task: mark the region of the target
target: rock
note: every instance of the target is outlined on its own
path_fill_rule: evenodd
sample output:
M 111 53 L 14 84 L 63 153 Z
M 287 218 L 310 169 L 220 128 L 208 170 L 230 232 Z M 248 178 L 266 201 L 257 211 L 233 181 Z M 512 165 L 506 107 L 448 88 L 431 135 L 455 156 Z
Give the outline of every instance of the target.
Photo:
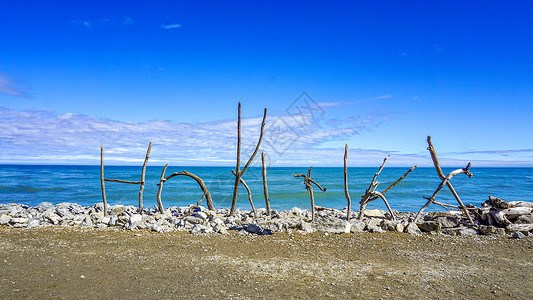
M 519 216 L 515 222 L 515 224 L 533 224 L 533 214 L 526 214 L 528 215 L 523 215 Z
M 197 217 L 203 220 L 206 220 L 208 217 L 208 215 L 204 212 L 201 211 L 193 214 L 192 215 L 192 216 Z
M 40 225 L 40 221 L 37 219 L 31 218 L 28 222 L 27 228 L 31 228 L 38 227 Z
M 129 223 L 132 224 L 137 223 L 141 223 L 142 221 L 142 215 L 138 214 L 132 214 L 129 218 Z
M 385 214 L 380 210 L 378 209 L 375 209 L 371 210 L 365 210 L 364 212 L 364 216 L 368 217 L 379 218 L 385 218 Z
M 199 224 L 195 224 L 197 225 L 194 225 L 190 232 L 192 234 L 207 233 L 209 229 L 212 231 L 212 228 L 209 227 L 204 225 Z
M 57 225 L 62 219 L 61 217 L 54 212 L 50 211 L 47 211 L 43 213 L 43 217 L 47 219 L 55 225 Z
M 405 231 L 405 232 L 410 234 L 417 235 L 421 235 L 422 233 L 418 226 L 414 223 L 410 223 L 406 226 Z
M 122 214 L 126 211 L 126 207 L 121 205 L 116 205 L 112 207 L 110 214 L 113 215 L 117 215 L 117 216 Z
M 13 224 L 25 224 L 29 222 L 29 218 L 17 217 L 15 218 L 11 218 L 10 223 Z
M 533 231 L 533 224 L 511 224 L 506 227 L 506 228 L 508 232 L 515 232 L 519 231 L 522 232 L 526 232 Z
M 184 218 L 185 221 L 190 223 L 193 224 L 200 224 L 204 223 L 204 219 L 203 219 L 199 217 L 193 216 L 188 216 Z
M 253 234 L 260 234 L 262 232 L 262 228 L 254 224 L 250 224 L 245 227 L 245 229 L 246 231 Z
M 6 214 L 2 214 L 0 217 L 0 225 L 5 225 L 9 224 L 9 221 L 10 223 L 11 217 L 10 216 Z
M 458 227 L 459 225 L 459 220 L 457 217 L 449 216 L 440 216 L 435 218 L 434 217 L 434 221 L 441 227 L 439 228 L 451 228 Z
M 384 220 L 381 224 L 381 228 L 386 231 L 396 231 L 396 225 L 400 223 L 400 221 L 396 220 Z
M 365 229 L 370 232 L 380 232 L 384 231 L 381 229 L 381 223 L 384 221 L 381 219 L 369 219 L 367 222 L 366 228 Z
M 350 230 L 350 232 L 361 232 L 365 230 L 366 224 L 361 220 L 357 219 L 353 219 L 349 221 L 351 225 Z
M 101 223 L 108 225 L 109 225 L 111 218 L 110 216 L 106 216 L 101 219 Z
M 497 234 L 497 231 L 495 226 L 487 225 L 481 225 L 483 226 L 479 226 L 479 233 L 483 235 L 490 235 Z
M 472 236 L 477 234 L 477 231 L 475 229 L 469 228 L 461 228 L 456 230 L 457 235 L 464 236 Z
M 397 225 L 396 223 L 395 230 L 397 232 L 404 232 L 405 228 L 405 227 L 402 223 L 398 223 Z
M 315 232 L 316 230 L 311 223 L 303 221 L 302 221 L 299 229 L 305 232 L 310 233 Z
M 222 234 L 227 234 L 227 230 L 225 226 L 223 224 L 219 223 L 217 223 L 213 228 L 214 232 Z
M 86 215 L 84 219 L 81 223 L 80 226 L 83 227 L 92 227 L 93 225 L 91 218 L 89 215 Z
M 331 217 L 327 217 L 325 218 L 317 218 L 312 224 L 316 231 L 322 232 L 337 233 L 350 233 L 351 223 L 339 218 Z
M 441 227 L 439 223 L 435 221 L 425 221 L 421 223 L 417 223 L 418 228 L 422 231 L 425 232 L 440 232 Z
M 522 232 L 518 231 L 519 232 L 514 232 L 512 235 L 513 238 L 517 239 L 521 239 L 525 237 L 525 236 Z

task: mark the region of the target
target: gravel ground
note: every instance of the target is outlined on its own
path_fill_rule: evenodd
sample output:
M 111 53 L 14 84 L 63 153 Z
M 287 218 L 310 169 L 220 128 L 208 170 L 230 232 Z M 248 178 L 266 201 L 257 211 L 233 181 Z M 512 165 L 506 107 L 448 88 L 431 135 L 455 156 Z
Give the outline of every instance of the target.
M 129 299 L 152 298 L 158 299 L 181 298 L 236 298 L 240 299 L 263 298 L 363 298 L 367 299 L 380 298 L 461 298 L 477 299 L 502 298 L 533 299 L 533 238 L 515 239 L 487 236 L 458 237 L 439 235 L 414 236 L 400 233 L 318 234 L 277 234 L 266 236 L 230 234 L 224 235 L 194 235 L 179 232 L 163 233 L 109 229 L 89 229 L 54 227 L 20 229 L 1 226 L 0 231 L 0 296 L 5 299 L 31 298 L 46 299 L 93 299 L 110 298 Z

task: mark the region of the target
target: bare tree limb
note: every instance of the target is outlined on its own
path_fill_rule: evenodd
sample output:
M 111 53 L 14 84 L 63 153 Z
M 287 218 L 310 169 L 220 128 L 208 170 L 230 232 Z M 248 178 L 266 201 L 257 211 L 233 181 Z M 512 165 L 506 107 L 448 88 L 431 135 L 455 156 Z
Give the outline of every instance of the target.
M 232 202 L 230 211 L 229 215 L 233 216 L 235 212 L 237 199 L 238 195 L 238 191 L 240 179 L 251 163 L 255 157 L 260 147 L 261 142 L 263 137 L 264 129 L 267 114 L 267 110 L 265 107 L 261 126 L 259 139 L 253 153 L 241 171 L 240 166 L 240 155 L 241 133 L 241 104 L 239 101 L 238 108 L 238 124 L 237 129 L 238 133 L 237 138 L 237 160 L 235 180 Z
M 165 172 L 168 166 L 168 164 L 166 164 L 163 169 L 161 174 L 159 187 L 158 190 L 156 198 L 157 199 L 158 207 L 160 213 L 164 213 L 164 210 L 161 198 L 161 195 L 165 176 Z
M 348 144 L 345 144 L 344 164 L 344 188 L 345 196 L 347 200 L 347 213 L 346 220 L 348 221 L 350 220 L 351 204 L 351 199 L 348 191 L 347 174 L 347 164 L 348 148 Z
M 311 221 L 314 221 L 315 209 L 314 197 L 313 188 L 311 184 L 312 183 L 316 185 L 320 190 L 325 192 L 327 188 L 322 188 L 320 185 L 310 178 L 311 176 L 311 171 L 312 167 L 311 166 L 308 170 L 307 175 L 302 174 L 292 175 L 295 177 L 303 177 L 304 181 L 303 182 L 310 194 L 312 213 L 312 217 Z
M 267 172 L 265 162 L 265 154 L 266 153 L 262 152 L 262 175 L 264 194 L 265 201 L 267 213 L 270 217 L 270 204 L 268 191 L 267 180 Z
M 160 182 L 161 185 L 168 180 L 176 176 L 187 176 L 193 179 L 197 182 L 205 196 L 209 210 L 215 210 L 210 192 L 208 190 L 204 182 L 201 178 L 196 175 L 184 170 L 184 171 L 179 172 L 175 172 L 172 174 L 166 177 L 161 179 Z
M 240 179 L 240 183 L 242 183 L 247 191 L 249 200 L 252 210 L 254 214 L 254 218 L 256 219 L 258 218 L 257 215 L 254 204 L 253 203 L 252 199 L 252 195 L 251 191 L 246 183 L 242 177 Z M 237 174 L 232 168 L 232 174 L 236 176 Z
M 141 181 L 130 181 L 126 180 L 112 179 L 104 179 L 104 181 L 109 182 L 125 183 L 130 184 L 140 184 L 143 182 Z
M 139 194 L 139 207 L 138 209 L 139 213 L 142 213 L 143 209 L 143 193 L 145 182 L 145 177 L 146 167 L 148 162 L 152 144 L 150 141 L 146 154 L 146 155 L 143 166 L 141 176 L 141 180 Z
M 101 186 L 102 194 L 104 209 L 104 216 L 107 216 L 107 203 L 105 189 L 104 169 L 103 150 L 103 144 L 101 147 L 101 156 L 100 154 L 101 161 L 100 172 Z
M 386 189 L 382 192 L 381 193 L 381 194 L 385 194 L 386 193 L 390 190 L 401 181 L 411 172 L 419 166 L 417 165 L 415 165 L 409 170 L 401 177 L 392 184 Z M 370 200 L 371 201 L 378 199 L 375 197 Z

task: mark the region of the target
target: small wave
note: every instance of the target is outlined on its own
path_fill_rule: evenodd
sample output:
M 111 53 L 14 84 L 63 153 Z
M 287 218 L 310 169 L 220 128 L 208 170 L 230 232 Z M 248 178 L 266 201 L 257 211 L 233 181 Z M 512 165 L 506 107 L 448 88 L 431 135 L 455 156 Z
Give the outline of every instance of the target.
M 59 192 L 67 190 L 64 188 L 55 188 L 57 187 L 51 188 L 37 188 L 29 186 L 0 186 L 0 192 L 5 193 L 37 193 L 46 191 L 49 192 Z

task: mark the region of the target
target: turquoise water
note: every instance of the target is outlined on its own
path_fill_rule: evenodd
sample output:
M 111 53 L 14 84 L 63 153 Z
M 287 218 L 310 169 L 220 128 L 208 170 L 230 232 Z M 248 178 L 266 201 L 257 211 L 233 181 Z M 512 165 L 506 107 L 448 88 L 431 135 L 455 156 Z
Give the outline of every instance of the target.
M 16 202 L 33 206 L 45 201 L 54 203 L 73 202 L 88 206 L 101 201 L 100 176 L 99 166 L 47 166 L 25 165 L 0 165 L 0 203 Z M 533 168 L 471 168 L 474 176 L 469 178 L 463 174 L 457 175 L 451 181 L 463 201 L 478 206 L 491 195 L 510 201 L 516 200 L 533 201 Z M 271 207 L 279 210 L 297 207 L 310 209 L 310 199 L 300 178 L 294 178 L 293 174 L 307 173 L 307 168 L 290 167 L 292 168 L 269 168 L 267 176 Z M 421 196 L 430 196 L 440 183 L 434 168 L 418 168 L 385 195 L 392 208 L 401 211 L 418 211 L 425 201 Z M 200 176 L 205 182 L 212 196 L 216 208 L 230 208 L 234 181 L 230 167 L 175 167 L 169 166 L 165 175 L 185 170 Z M 316 205 L 340 209 L 346 206 L 343 181 L 343 168 L 317 168 L 312 170 L 312 178 L 328 190 L 324 193 L 315 188 Z M 196 182 L 188 177 L 178 175 L 165 183 L 162 196 L 164 206 L 186 206 L 199 200 L 202 194 Z M 354 211 L 358 209 L 358 202 L 378 168 L 348 168 L 350 194 Z M 109 204 L 138 205 L 138 195 L 139 185 L 106 182 L 106 191 L 107 199 Z M 152 208 L 156 203 L 157 186 L 163 167 L 148 166 L 146 176 L 146 184 L 144 192 L 144 208 Z M 249 168 L 243 177 L 252 190 L 254 203 L 257 209 L 265 206 L 260 168 Z M 140 181 L 141 167 L 119 166 L 105 166 L 105 178 Z M 381 183 L 377 190 L 381 192 L 410 168 L 385 168 L 377 179 Z M 250 210 L 246 191 L 242 185 L 239 190 L 238 208 Z M 438 201 L 455 204 L 455 200 L 446 187 L 437 197 Z M 368 204 L 368 208 L 386 209 L 385 204 L 377 200 Z M 427 211 L 443 209 L 439 206 L 430 206 Z M 444 168 L 446 174 L 454 168 Z

